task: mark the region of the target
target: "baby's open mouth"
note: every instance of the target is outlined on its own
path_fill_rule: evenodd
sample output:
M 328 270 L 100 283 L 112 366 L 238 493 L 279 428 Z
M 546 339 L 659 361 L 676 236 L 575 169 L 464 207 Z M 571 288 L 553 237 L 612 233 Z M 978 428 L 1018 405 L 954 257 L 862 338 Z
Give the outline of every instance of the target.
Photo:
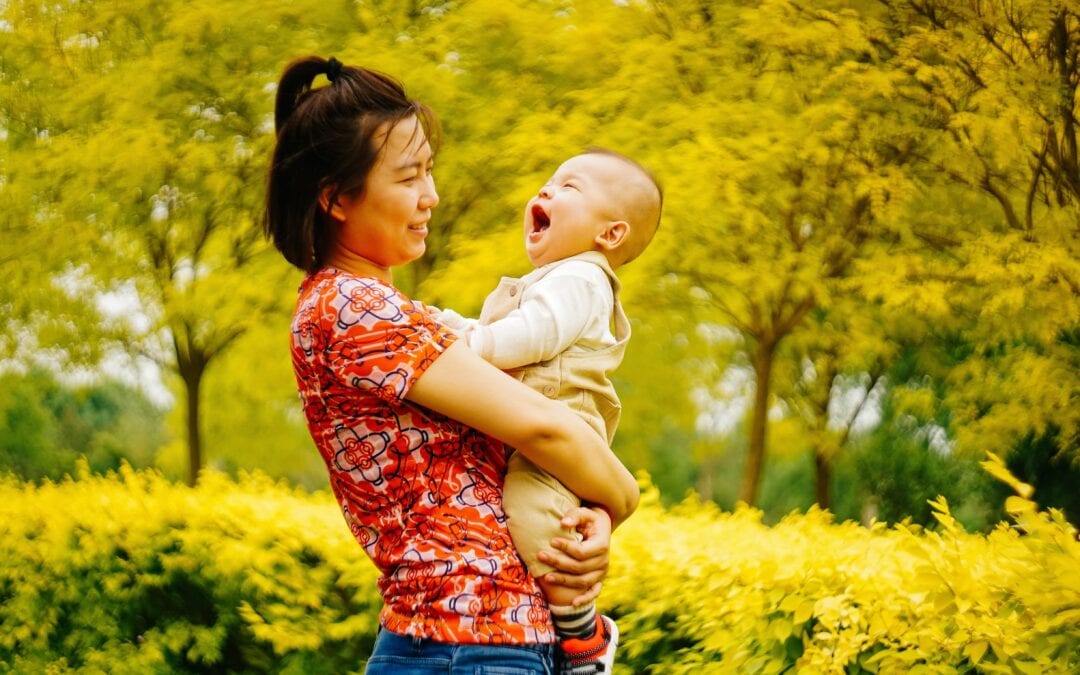
M 550 219 L 540 204 L 534 204 L 531 211 L 533 222 L 532 233 L 538 233 L 544 231 L 550 226 Z

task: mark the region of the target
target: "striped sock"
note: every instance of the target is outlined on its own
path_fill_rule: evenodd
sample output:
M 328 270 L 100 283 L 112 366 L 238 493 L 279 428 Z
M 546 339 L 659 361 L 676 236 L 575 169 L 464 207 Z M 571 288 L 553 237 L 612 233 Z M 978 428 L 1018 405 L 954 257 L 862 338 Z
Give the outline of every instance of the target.
M 551 605 L 550 608 L 556 633 L 560 639 L 587 639 L 594 634 L 596 627 L 596 615 L 595 604 L 591 603 L 580 607 L 556 605 Z

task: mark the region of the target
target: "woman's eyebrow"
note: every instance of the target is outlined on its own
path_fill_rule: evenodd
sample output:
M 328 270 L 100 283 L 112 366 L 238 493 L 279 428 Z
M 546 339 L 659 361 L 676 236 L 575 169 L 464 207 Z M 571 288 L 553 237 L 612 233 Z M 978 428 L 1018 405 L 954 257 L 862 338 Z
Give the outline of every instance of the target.
M 425 167 L 429 164 L 433 163 L 434 157 L 429 157 L 426 162 L 418 158 L 407 159 L 392 169 L 395 171 L 403 171 L 408 170 L 412 171 L 422 167 Z

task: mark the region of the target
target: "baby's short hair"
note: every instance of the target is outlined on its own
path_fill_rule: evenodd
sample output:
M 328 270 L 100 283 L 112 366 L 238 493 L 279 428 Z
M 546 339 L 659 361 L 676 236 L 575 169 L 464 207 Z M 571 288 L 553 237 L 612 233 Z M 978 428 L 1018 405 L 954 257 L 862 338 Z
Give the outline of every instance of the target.
M 663 200 L 663 192 L 660 182 L 650 170 L 628 156 L 610 149 L 591 145 L 582 154 L 595 154 L 613 158 L 631 167 L 639 179 L 628 185 L 620 185 L 617 193 L 611 196 L 621 204 L 619 216 L 630 224 L 630 239 L 624 244 L 619 264 L 625 264 L 637 258 L 651 242 L 660 224 Z

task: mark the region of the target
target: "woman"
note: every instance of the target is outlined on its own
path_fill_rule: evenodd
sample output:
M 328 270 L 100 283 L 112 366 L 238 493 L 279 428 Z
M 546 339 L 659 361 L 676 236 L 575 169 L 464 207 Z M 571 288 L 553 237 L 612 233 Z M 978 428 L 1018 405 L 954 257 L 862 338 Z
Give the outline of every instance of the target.
M 557 569 L 551 581 L 582 587 L 581 603 L 595 598 L 606 569 L 611 527 L 633 512 L 639 495 L 635 481 L 595 432 L 559 402 L 549 400 L 482 361 L 433 318 L 425 306 L 404 296 L 392 286 L 391 268 L 423 255 L 428 223 L 438 198 L 432 177 L 434 116 L 425 106 L 407 98 L 400 84 L 383 74 L 309 56 L 290 63 L 280 79 L 274 115 L 278 134 L 268 185 L 265 227 L 285 259 L 306 272 L 292 323 L 294 370 L 311 434 L 329 470 L 331 487 L 354 534 L 381 572 L 379 587 L 385 603 L 368 673 L 552 672 L 553 630 L 542 595 L 512 548 L 500 503 L 508 445 L 557 477 L 592 507 L 568 512 L 566 524 L 584 534 L 581 543 L 557 539 L 543 559 Z M 320 74 L 329 79 L 329 86 L 311 88 Z

